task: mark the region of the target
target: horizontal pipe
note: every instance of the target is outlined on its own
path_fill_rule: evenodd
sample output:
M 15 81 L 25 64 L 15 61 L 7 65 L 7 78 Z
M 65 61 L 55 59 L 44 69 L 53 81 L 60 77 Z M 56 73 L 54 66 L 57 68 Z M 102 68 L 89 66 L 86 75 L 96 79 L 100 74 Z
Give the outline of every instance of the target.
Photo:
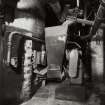
M 67 20 L 74 21 L 76 21 L 78 23 L 89 25 L 93 26 L 94 25 L 94 21 L 92 21 L 84 19 L 76 18 L 72 17 L 68 17 Z M 105 24 L 103 22 L 100 26 L 101 28 L 105 28 Z
M 44 45 L 45 41 L 40 39 L 41 38 L 36 37 L 32 37 L 27 35 L 27 33 L 31 33 L 33 35 L 37 35 L 39 34 L 28 31 L 27 30 L 16 27 L 12 26 L 6 25 L 6 32 L 14 32 L 14 31 L 18 33 L 19 35 L 27 38 L 34 41 L 38 41 L 39 43 L 43 43 Z

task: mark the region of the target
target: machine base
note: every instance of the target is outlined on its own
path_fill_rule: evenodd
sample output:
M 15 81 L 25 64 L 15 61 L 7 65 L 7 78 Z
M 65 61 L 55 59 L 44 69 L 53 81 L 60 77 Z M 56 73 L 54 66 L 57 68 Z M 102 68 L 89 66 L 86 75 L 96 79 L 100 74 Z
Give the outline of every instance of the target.
M 65 80 L 67 81 L 63 81 L 65 82 L 63 83 L 56 89 L 55 94 L 55 98 L 58 99 L 72 101 L 79 101 L 84 102 L 86 99 L 86 90 L 85 86 L 79 85 L 71 85 L 69 81 Z

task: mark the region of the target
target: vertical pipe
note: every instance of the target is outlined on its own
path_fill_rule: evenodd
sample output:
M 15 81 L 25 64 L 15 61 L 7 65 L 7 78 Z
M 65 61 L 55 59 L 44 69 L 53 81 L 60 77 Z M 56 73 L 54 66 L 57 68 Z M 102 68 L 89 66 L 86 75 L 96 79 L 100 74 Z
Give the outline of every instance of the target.
M 3 77 L 3 72 L 2 67 L 3 69 L 2 65 L 3 51 L 3 30 L 4 16 L 4 5 L 3 0 L 0 0 L 0 104 L 2 104 L 1 101 L 2 103 L 3 95 L 3 91 L 2 84 L 3 86 L 2 82 L 3 84 L 3 79 L 2 81 Z
M 87 17 L 87 3 L 85 4 L 84 2 L 84 19 L 88 18 Z
M 79 7 L 79 0 L 77 0 L 77 7 Z
M 105 28 L 104 26 L 103 33 L 103 59 L 104 57 L 103 62 L 103 67 L 104 65 L 103 70 L 103 81 L 105 84 Z

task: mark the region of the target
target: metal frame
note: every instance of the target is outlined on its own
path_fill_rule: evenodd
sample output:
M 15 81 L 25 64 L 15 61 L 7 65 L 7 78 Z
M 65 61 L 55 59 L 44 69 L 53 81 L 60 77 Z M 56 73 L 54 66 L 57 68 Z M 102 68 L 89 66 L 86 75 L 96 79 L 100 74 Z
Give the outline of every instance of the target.
M 33 40 L 33 41 L 37 41 L 38 43 L 41 43 L 44 44 L 45 42 L 45 41 L 38 38 L 32 37 L 31 36 L 27 36 L 27 34 L 26 34 L 27 32 L 33 34 L 32 32 L 29 32 L 29 31 L 15 27 L 12 27 L 12 26 L 6 26 L 7 29 L 6 32 L 11 32 L 9 35 L 9 38 L 8 38 L 8 50 L 7 50 L 8 52 L 7 52 L 7 61 L 6 62 L 8 66 L 9 66 L 10 63 L 10 58 L 11 58 L 11 46 L 12 46 L 12 38 L 13 38 L 13 36 L 15 36 L 17 33 L 20 36 L 26 37 L 27 39 Z M 14 30 L 13 32 L 12 30 Z M 16 30 L 16 31 L 15 31 Z M 11 31 L 12 31 L 12 32 Z

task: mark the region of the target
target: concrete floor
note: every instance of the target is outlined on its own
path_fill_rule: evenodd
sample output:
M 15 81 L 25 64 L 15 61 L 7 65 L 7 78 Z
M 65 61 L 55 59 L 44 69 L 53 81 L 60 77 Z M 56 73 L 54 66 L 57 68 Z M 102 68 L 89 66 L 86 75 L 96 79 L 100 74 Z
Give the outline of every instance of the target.
M 91 46 L 95 53 L 92 56 L 93 60 L 92 63 L 93 67 L 92 65 L 93 69 L 92 71 L 93 75 L 93 79 L 92 77 L 94 83 L 93 86 L 92 91 L 91 89 L 91 93 L 89 97 L 86 102 L 81 102 L 71 101 L 63 100 L 55 99 L 55 90 L 58 85 L 60 85 L 60 83 L 50 83 L 44 87 L 41 87 L 33 97 L 28 101 L 21 104 L 22 105 L 105 105 L 104 96 L 105 98 L 105 86 L 102 82 L 103 66 L 103 56 L 102 45 L 102 41 L 100 45 L 96 45 L 96 42 L 92 42 L 91 45 Z M 42 95 L 37 95 L 40 93 Z M 43 91 L 44 89 L 44 93 L 43 95 Z
M 105 85 L 101 84 L 96 85 L 94 89 L 92 90 L 91 94 L 87 100 L 86 102 L 70 101 L 64 100 L 60 100 L 55 98 L 55 91 L 56 87 L 60 84 L 58 83 L 51 83 L 49 84 L 45 87 L 41 87 L 37 92 L 32 98 L 32 99 L 20 105 L 105 105 L 104 96 L 105 98 Z M 43 91 L 44 89 L 44 93 Z M 46 94 L 45 92 L 46 90 Z M 43 96 L 44 95 L 46 96 Z

